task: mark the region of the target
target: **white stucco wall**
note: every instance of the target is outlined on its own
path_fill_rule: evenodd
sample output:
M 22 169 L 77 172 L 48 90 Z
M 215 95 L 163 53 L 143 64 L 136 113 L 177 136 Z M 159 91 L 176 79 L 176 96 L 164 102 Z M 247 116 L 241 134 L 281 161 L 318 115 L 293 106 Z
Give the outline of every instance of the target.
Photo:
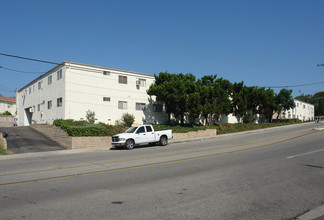
M 86 119 L 86 111 L 90 110 L 95 112 L 96 122 L 102 122 L 111 124 L 115 124 L 116 120 L 120 119 L 123 113 L 129 113 L 135 115 L 135 124 L 140 124 L 146 121 L 151 123 L 155 120 L 160 123 L 164 122 L 165 118 L 163 113 L 153 112 L 153 107 L 152 105 L 155 100 L 151 100 L 146 91 L 154 81 L 154 76 L 150 75 L 131 72 L 87 65 L 86 66 L 69 62 L 66 67 L 66 88 L 65 117 L 66 119 L 70 118 L 75 120 Z M 127 109 L 118 109 L 118 101 L 123 101 L 127 102 Z M 136 103 L 145 103 L 145 110 L 135 110 Z M 123 84 L 119 83 L 119 76 L 123 76 L 127 77 L 127 84 Z M 136 86 L 136 80 L 141 79 L 146 82 L 144 86 Z M 104 97 L 109 98 L 111 101 L 103 101 Z M 109 72 L 109 75 L 103 75 L 104 71 Z
M 18 126 L 27 126 L 31 124 L 40 123 L 52 123 L 52 121 L 58 118 L 64 118 L 64 86 L 65 71 L 62 66 L 58 66 L 45 74 L 39 77 L 18 91 L 17 94 L 18 122 Z M 63 101 L 63 105 L 59 107 L 57 105 L 57 99 L 61 97 Z M 60 70 L 62 70 L 62 78 L 58 80 L 57 73 Z M 52 106 L 49 110 L 48 105 L 49 100 L 52 102 Z M 48 79 L 51 75 L 52 79 L 52 83 L 49 84 Z M 41 83 L 41 87 L 39 88 L 39 83 Z
M 295 108 L 289 110 L 282 113 L 282 118 L 292 119 L 295 118 L 305 121 L 314 120 L 315 114 L 315 108 L 313 104 L 311 104 L 294 99 L 295 103 Z
M 18 91 L 17 95 L 18 115 L 18 123 L 20 126 L 32 123 L 47 123 L 51 124 L 55 119 L 71 119 L 78 120 L 82 119 L 86 120 L 86 111 L 90 110 L 95 112 L 96 122 L 102 122 L 111 124 L 115 124 L 115 121 L 120 119 L 123 113 L 129 113 L 135 115 L 135 124 L 141 124 L 144 122 L 155 123 L 164 123 L 166 119 L 165 113 L 153 111 L 153 103 L 155 103 L 155 98 L 147 95 L 146 91 L 154 81 L 154 75 L 143 74 L 134 72 L 96 66 L 71 62 L 63 62 L 62 64 L 54 68 L 45 74 L 39 77 Z M 118 101 L 123 101 L 127 102 L 127 109 L 118 109 Z M 145 103 L 145 110 L 136 110 L 136 103 Z M 127 84 L 123 84 L 119 83 L 119 75 L 127 77 Z M 145 85 L 139 86 L 135 82 L 140 79 L 145 80 Z M 62 69 L 62 79 L 57 80 L 57 72 Z M 62 107 L 57 107 L 57 98 L 62 98 Z M 48 101 L 52 101 L 52 109 L 47 109 Z M 52 75 L 52 83 L 48 86 L 48 77 Z M 42 89 L 38 89 L 38 82 L 42 82 Z M 103 101 L 104 97 L 109 98 L 111 101 Z M 111 73 L 104 76 L 104 71 Z M 40 105 L 40 109 L 38 112 L 38 105 Z

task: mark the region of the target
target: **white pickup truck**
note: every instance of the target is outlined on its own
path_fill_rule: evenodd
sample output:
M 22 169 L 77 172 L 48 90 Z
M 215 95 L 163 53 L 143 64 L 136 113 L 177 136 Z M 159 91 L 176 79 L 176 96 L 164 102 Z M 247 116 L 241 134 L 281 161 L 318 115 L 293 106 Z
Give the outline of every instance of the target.
M 164 146 L 168 144 L 168 140 L 172 138 L 172 130 L 170 130 L 154 131 L 154 129 L 152 125 L 142 125 L 138 126 L 135 126 L 130 128 L 125 131 L 125 133 L 118 134 L 112 137 L 112 146 L 118 148 L 126 147 L 128 149 L 133 149 L 135 145 L 142 144 L 153 144 L 157 143 L 161 145 L 162 146 Z

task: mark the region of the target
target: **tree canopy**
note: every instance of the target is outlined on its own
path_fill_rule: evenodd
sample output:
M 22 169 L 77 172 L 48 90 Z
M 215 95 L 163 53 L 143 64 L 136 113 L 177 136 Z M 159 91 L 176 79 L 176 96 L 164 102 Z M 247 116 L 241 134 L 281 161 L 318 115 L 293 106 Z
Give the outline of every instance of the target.
M 193 74 L 173 74 L 162 71 L 159 75 L 155 75 L 155 83 L 151 85 L 147 91 L 148 95 L 152 95 L 156 96 L 157 100 L 165 103 L 166 111 L 170 123 L 171 115 L 180 120 L 182 124 L 189 119 L 193 121 L 201 116 L 205 118 L 204 124 L 210 124 L 214 121 L 218 121 L 220 116 L 232 113 L 239 118 L 242 118 L 244 123 L 249 123 L 253 122 L 258 114 L 271 122 L 274 112 L 280 113 L 294 107 L 294 101 L 291 95 L 292 90 L 282 89 L 277 96 L 272 89 L 252 87 L 245 86 L 243 81 L 238 83 L 232 83 L 228 80 L 221 78 L 217 78 L 217 75 L 207 75 L 197 80 Z

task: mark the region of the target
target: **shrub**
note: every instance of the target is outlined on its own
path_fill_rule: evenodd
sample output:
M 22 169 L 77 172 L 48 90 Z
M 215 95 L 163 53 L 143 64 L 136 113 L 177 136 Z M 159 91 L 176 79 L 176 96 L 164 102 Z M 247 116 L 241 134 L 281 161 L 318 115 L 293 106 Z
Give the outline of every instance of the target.
M 90 124 L 94 124 L 95 120 L 95 112 L 90 110 L 87 110 L 86 113 L 86 118 L 87 120 Z
M 13 115 L 8 111 L 4 111 L 6 112 L 0 113 L 3 115 Z
M 127 127 L 131 127 L 134 122 L 135 118 L 134 115 L 128 113 L 124 113 L 122 116 L 121 120 L 122 124 L 123 125 Z

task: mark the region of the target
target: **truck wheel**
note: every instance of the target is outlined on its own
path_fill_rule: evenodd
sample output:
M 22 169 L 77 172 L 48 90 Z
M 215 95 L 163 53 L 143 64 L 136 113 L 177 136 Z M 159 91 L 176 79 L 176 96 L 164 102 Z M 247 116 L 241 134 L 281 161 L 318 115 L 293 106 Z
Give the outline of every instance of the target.
M 134 141 L 130 139 L 126 141 L 126 148 L 129 150 L 133 149 L 135 144 L 134 145 Z
M 166 136 L 162 136 L 160 139 L 160 145 L 163 146 L 167 145 L 168 144 L 168 140 Z

